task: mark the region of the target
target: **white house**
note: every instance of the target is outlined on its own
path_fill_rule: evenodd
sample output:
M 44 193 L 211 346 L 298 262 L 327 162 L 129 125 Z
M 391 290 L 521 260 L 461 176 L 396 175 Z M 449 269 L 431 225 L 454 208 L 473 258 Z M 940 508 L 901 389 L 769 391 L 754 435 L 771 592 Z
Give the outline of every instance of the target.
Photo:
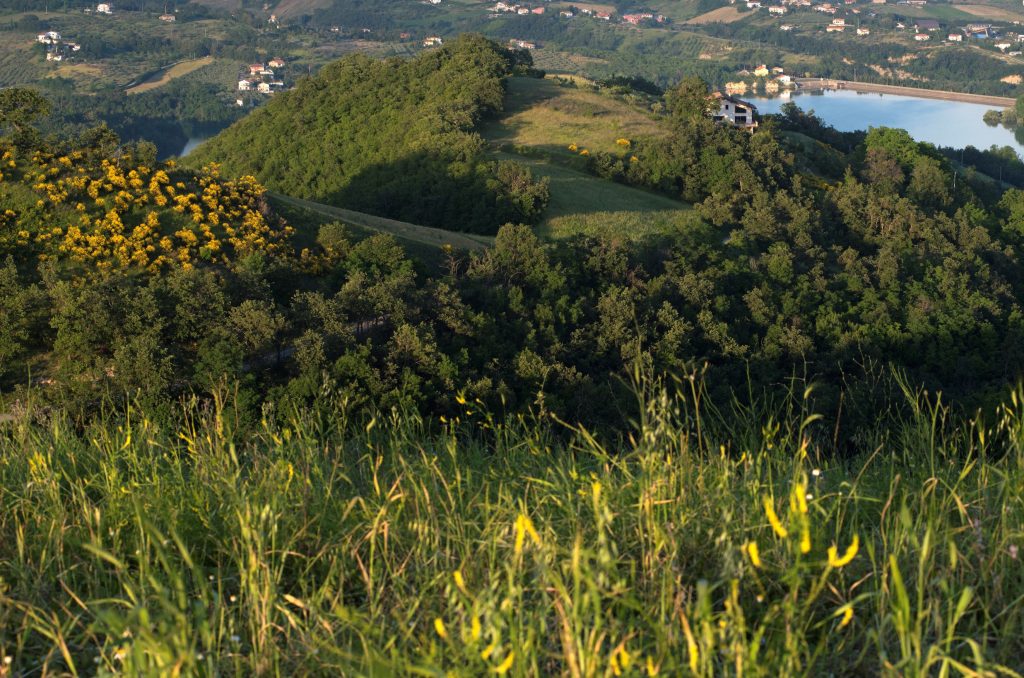
M 168 14 L 164 13 L 159 18 L 160 20 L 166 22 L 175 22 L 177 17 L 173 14 Z
M 718 111 L 712 114 L 712 118 L 717 122 L 726 122 L 734 126 L 752 130 L 757 127 L 756 117 L 757 113 L 756 107 L 749 103 L 728 95 L 719 92 L 712 95 L 719 105 Z
M 864 27 L 861 27 L 857 28 L 856 33 L 859 36 L 865 36 L 870 35 L 870 29 Z
M 111 15 L 113 7 L 110 3 L 99 3 L 96 7 L 96 13 Z
M 61 54 L 54 52 L 47 52 L 46 59 L 48 61 L 56 61 L 58 62 L 63 60 L 63 56 Z
M 788 9 L 783 6 L 769 6 L 768 10 L 770 14 L 783 15 L 787 13 Z
M 57 45 L 61 40 L 61 34 L 54 31 L 48 31 L 48 32 L 37 35 L 37 42 L 44 44 L 48 44 Z
M 434 46 L 439 46 L 443 44 L 443 38 L 436 36 L 432 36 L 424 39 L 423 42 L 423 46 L 427 47 Z
M 238 91 L 250 91 L 252 87 L 252 82 L 247 79 L 240 79 L 238 82 Z
M 265 82 L 260 82 L 257 87 L 257 91 L 261 93 L 268 94 L 271 92 L 271 88 L 270 84 Z
M 921 42 L 930 40 L 930 35 L 923 33 L 917 33 L 914 37 L 915 41 Z
M 268 62 L 268 66 L 272 68 L 281 68 L 285 66 L 285 61 L 280 58 L 274 58 Z M 408 34 L 405 35 L 408 37 Z

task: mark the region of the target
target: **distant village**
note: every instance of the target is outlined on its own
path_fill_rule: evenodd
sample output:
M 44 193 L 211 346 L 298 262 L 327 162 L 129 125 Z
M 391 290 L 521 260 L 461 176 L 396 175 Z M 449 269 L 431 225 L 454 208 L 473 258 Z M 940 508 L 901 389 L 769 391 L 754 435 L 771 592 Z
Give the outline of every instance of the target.
M 281 77 L 280 71 L 285 67 L 286 63 L 282 58 L 275 58 L 265 63 L 259 62 L 248 65 L 247 70 L 241 73 L 237 84 L 237 92 L 253 93 L 260 95 L 270 95 L 285 89 L 285 83 Z M 237 106 L 244 106 L 246 102 L 242 97 L 236 100 Z
M 1004 37 L 990 23 L 974 22 L 959 26 L 948 26 L 946 32 L 938 20 L 928 18 L 910 19 L 895 22 L 895 30 L 912 32 L 914 41 L 921 42 L 936 41 L 950 44 L 961 43 L 966 39 L 987 40 L 1004 38 L 1002 42 L 996 43 L 992 46 L 1009 55 L 1016 56 L 1022 52 L 1012 49 L 1015 44 L 1024 43 L 1024 33 L 1007 32 Z M 783 17 L 793 10 L 810 10 L 833 17 L 821 26 L 826 33 L 842 33 L 848 30 L 858 36 L 867 36 L 871 34 L 871 28 L 861 25 L 857 15 L 863 14 L 869 18 L 876 18 L 879 14 L 867 8 L 856 7 L 857 0 L 844 0 L 840 2 L 820 2 L 813 0 L 784 0 L 771 4 L 757 0 L 748 0 L 742 5 L 751 10 L 764 10 L 771 15 Z M 922 7 L 928 5 L 928 0 L 899 0 L 894 4 L 915 7 Z M 781 23 L 778 30 L 789 32 L 800 27 L 792 23 Z M 869 5 L 886 5 L 888 0 L 870 0 Z M 836 17 L 837 12 L 847 16 Z M 738 0 L 730 0 L 733 5 Z

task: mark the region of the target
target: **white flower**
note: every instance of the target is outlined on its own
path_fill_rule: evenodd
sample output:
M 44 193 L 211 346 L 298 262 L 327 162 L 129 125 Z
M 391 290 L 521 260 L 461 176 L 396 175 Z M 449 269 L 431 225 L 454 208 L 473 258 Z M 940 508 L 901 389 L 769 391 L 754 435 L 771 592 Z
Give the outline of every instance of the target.
M 817 477 L 821 476 L 821 470 L 816 468 L 817 469 L 813 469 L 811 473 L 813 477 L 817 478 Z
M 236 644 L 240 642 L 240 637 L 237 635 L 232 635 L 230 638 L 231 641 Z
M 8 655 L 3 657 L 3 663 L 6 665 L 11 665 L 13 661 L 13 657 Z
M 230 602 L 234 603 L 235 602 L 237 601 L 237 597 L 235 595 L 231 595 L 229 598 Z
M 1018 558 L 1018 545 L 1010 545 L 1008 549 L 1010 557 L 1015 560 Z
M 812 493 L 807 493 L 806 496 L 806 500 L 811 501 L 809 500 L 813 500 L 814 497 Z
M 202 661 L 204 660 L 204 656 L 203 653 L 197 653 L 196 659 L 201 662 Z

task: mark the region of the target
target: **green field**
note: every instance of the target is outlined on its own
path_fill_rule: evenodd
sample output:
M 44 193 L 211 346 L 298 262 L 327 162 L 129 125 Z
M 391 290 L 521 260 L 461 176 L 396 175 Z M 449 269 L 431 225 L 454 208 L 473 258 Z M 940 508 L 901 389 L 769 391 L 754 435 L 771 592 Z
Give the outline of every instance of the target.
M 693 224 L 698 217 L 688 205 L 657 194 L 608 181 L 575 169 L 541 159 L 505 153 L 500 153 L 498 158 L 516 161 L 528 166 L 535 175 L 549 177 L 551 198 L 543 220 L 535 230 L 544 238 L 559 239 L 579 234 L 616 236 L 630 239 L 637 239 L 679 230 Z
M 665 132 L 650 115 L 642 109 L 598 92 L 592 88 L 561 86 L 555 79 L 511 78 L 508 82 L 505 113 L 500 119 L 484 126 L 481 132 L 488 140 L 498 144 L 509 144 L 552 152 L 567 152 L 568 145 L 575 144 L 582 150 L 613 152 L 621 149 L 616 143 L 617 139 L 661 135 Z
M 535 175 L 549 177 L 551 198 L 543 220 L 536 231 L 545 237 L 557 239 L 579 234 L 610 234 L 634 239 L 684 228 L 697 217 L 687 205 L 663 196 L 601 179 L 585 172 L 581 151 L 621 153 L 623 148 L 616 140 L 663 135 L 665 130 L 643 109 L 594 90 L 591 86 L 566 87 L 551 79 L 511 78 L 509 85 L 505 116 L 484 126 L 482 133 L 490 141 L 504 150 L 497 157 L 526 164 Z M 570 144 L 578 147 L 575 152 L 569 150 Z

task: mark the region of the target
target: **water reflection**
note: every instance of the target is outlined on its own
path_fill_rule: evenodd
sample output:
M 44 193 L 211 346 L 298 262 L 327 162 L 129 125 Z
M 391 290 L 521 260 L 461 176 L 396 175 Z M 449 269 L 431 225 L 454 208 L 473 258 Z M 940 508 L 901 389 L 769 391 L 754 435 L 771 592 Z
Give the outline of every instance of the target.
M 982 150 L 993 146 L 1010 146 L 1024 157 L 1024 129 L 1014 131 L 1001 126 L 990 127 L 983 120 L 984 113 L 993 107 L 987 105 L 877 93 L 860 93 L 849 90 L 794 91 L 790 97 L 742 97 L 757 106 L 760 113 L 778 113 L 782 105 L 791 101 L 806 111 L 813 110 L 823 121 L 841 131 L 853 131 L 875 126 L 883 126 L 906 129 L 916 140 L 930 142 L 940 146 L 961 147 L 971 145 Z

